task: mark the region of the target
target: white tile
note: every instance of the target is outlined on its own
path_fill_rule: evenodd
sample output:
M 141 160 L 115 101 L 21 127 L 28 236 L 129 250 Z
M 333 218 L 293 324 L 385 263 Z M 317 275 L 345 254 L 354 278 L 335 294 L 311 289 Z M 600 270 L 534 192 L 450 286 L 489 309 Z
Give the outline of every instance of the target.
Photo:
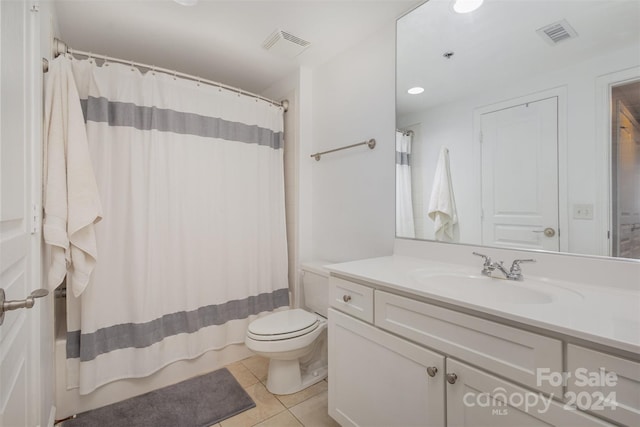
M 262 383 L 257 383 L 245 389 L 249 395 L 256 403 L 256 407 L 243 412 L 237 415 L 222 421 L 220 427 L 242 427 L 253 426 L 272 417 L 280 412 L 285 411 L 285 407 L 281 403 L 275 396 L 270 393 Z
M 256 427 L 304 427 L 289 411 L 282 411 L 282 412 L 256 425 Z
M 339 427 L 339 424 L 328 415 L 328 392 L 325 391 L 312 397 L 297 405 L 289 409 L 292 414 L 306 427 Z
M 293 394 L 285 395 L 276 395 L 276 397 L 285 407 L 290 408 L 295 406 L 309 399 L 310 398 L 323 392 L 326 392 L 328 387 L 326 381 L 321 381 L 303 390 Z
M 250 386 L 259 382 L 259 379 L 245 366 L 240 361 L 232 364 L 225 366 L 238 382 L 242 388 L 246 388 Z
M 245 359 L 240 362 L 246 367 L 257 377 L 259 381 L 263 382 L 266 381 L 268 371 L 269 359 L 258 355 Z

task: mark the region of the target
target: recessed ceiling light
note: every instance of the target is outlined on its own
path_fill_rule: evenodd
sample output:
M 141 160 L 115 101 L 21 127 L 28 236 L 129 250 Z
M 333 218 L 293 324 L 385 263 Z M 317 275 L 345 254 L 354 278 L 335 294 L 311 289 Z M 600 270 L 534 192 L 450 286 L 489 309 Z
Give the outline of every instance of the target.
M 483 0 L 456 0 L 453 6 L 453 10 L 458 13 L 468 13 L 473 11 L 479 8 L 483 4 Z
M 420 87 L 413 87 L 407 90 L 408 93 L 413 95 L 420 94 L 424 92 L 424 88 Z
M 173 0 L 177 3 L 184 6 L 191 6 L 195 5 L 198 1 L 199 0 Z

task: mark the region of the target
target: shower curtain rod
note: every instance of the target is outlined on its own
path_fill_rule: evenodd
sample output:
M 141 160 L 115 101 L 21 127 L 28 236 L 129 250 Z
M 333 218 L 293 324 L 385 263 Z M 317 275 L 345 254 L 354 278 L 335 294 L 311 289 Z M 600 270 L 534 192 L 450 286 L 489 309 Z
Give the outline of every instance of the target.
M 210 80 L 164 68 L 158 67 L 151 65 L 125 60 L 98 54 L 78 50 L 70 48 L 66 43 L 54 37 L 53 47 L 54 49 L 54 56 L 57 57 L 62 54 L 80 55 L 89 58 L 95 58 L 110 62 L 114 62 L 154 71 L 162 72 L 175 77 L 179 77 L 225 89 L 236 93 L 262 100 L 283 108 L 284 112 L 288 112 L 289 101 L 285 100 L 278 102 L 256 94 L 247 91 Z
M 405 135 L 413 135 L 414 133 L 414 131 L 412 130 L 406 130 L 396 129 L 396 131 L 401 133 Z

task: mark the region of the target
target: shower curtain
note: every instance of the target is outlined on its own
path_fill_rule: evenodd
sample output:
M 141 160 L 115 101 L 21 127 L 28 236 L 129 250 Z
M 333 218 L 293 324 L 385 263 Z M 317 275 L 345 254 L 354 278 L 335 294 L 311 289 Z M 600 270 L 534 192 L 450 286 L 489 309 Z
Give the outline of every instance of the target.
M 97 66 L 93 60 L 71 60 L 86 125 L 88 147 L 103 208 L 103 220 L 95 226 L 98 260 L 89 283 L 79 298 L 68 292 L 67 362 L 69 383 L 78 385 L 80 394 L 87 394 L 102 385 L 118 379 L 146 376 L 177 360 L 195 358 L 204 352 L 243 342 L 248 323 L 260 313 L 289 305 L 288 293 L 283 164 L 283 109 L 267 102 L 219 88 L 151 71 L 143 74 L 136 68 L 110 63 Z
M 415 238 L 413 209 L 411 179 L 411 168 L 410 164 L 412 137 L 411 134 L 396 131 L 396 235 L 402 237 Z

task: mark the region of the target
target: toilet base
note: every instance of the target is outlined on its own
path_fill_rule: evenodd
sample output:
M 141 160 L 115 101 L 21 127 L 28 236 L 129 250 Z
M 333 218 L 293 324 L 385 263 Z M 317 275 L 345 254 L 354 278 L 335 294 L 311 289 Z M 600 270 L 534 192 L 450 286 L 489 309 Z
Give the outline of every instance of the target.
M 325 379 L 328 371 L 327 366 L 321 366 L 314 369 L 311 365 L 308 369 L 301 369 L 300 364 L 298 360 L 282 360 L 270 359 L 267 381 L 267 389 L 273 394 L 282 395 L 293 394 Z

